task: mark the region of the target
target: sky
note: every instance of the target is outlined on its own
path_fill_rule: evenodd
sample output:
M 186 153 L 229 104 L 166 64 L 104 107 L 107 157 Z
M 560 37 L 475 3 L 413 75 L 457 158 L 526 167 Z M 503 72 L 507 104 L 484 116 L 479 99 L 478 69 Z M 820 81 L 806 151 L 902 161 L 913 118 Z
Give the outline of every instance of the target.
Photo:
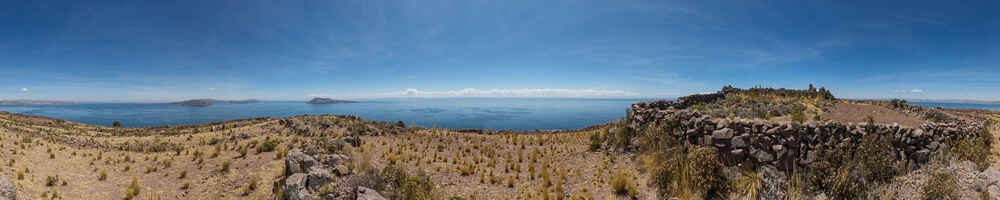
M 121 102 L 157 102 L 199 98 L 283 100 L 303 100 L 315 97 L 351 99 L 417 97 L 525 97 L 650 98 L 673 97 L 719 90 L 724 85 L 747 87 L 806 88 L 810 83 L 830 89 L 841 98 L 963 99 L 1000 101 L 1000 11 L 1000 1 L 669 1 L 600 0 L 494 1 L 469 0 L 453 1 L 416 0 L 260 1 L 255 0 L 185 1 L 10 1 L 0 3 L 0 99 L 22 99 Z

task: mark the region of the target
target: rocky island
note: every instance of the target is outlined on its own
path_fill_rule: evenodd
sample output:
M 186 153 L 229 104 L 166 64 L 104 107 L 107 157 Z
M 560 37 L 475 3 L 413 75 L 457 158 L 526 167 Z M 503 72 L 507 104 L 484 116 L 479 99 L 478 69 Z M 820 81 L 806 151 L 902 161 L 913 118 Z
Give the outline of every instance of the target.
M 172 102 L 168 104 L 175 105 L 183 106 L 198 107 L 205 107 L 213 105 L 215 103 L 220 103 L 243 104 L 256 103 L 260 101 L 255 99 L 241 100 L 227 100 L 205 99 L 191 99 L 193 100 L 188 100 L 177 102 Z
M 306 103 L 313 104 L 335 104 L 352 103 L 356 103 L 356 101 L 342 100 L 327 98 L 314 98 L 309 101 Z

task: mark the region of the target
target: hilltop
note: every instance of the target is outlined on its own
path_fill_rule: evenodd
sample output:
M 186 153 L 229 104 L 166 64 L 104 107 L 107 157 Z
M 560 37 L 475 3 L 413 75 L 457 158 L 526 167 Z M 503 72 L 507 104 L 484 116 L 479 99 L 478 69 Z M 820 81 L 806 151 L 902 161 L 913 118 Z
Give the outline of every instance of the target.
M 624 119 L 579 130 L 539 131 L 452 130 L 408 126 L 401 122 L 368 121 L 354 116 L 320 115 L 235 120 L 188 126 L 139 127 L 105 127 L 21 114 L 0 113 L 0 197 L 12 198 L 6 191 L 16 191 L 17 198 L 104 199 L 550 199 L 844 199 L 997 199 L 1000 194 L 1000 172 L 996 171 L 997 139 L 993 134 L 1000 130 L 1000 113 L 980 110 L 942 109 L 911 105 L 902 100 L 862 101 L 838 99 L 824 88 L 804 90 L 726 87 L 717 93 L 687 96 L 674 101 L 635 102 Z

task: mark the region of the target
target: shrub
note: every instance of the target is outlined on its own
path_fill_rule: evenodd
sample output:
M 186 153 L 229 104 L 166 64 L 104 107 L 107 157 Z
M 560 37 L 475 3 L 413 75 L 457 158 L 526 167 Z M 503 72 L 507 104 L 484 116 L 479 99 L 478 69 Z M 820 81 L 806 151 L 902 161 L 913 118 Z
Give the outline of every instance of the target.
M 48 176 L 46 177 L 45 186 L 49 187 L 57 185 L 58 179 L 59 178 L 51 176 Z
M 98 176 L 98 180 L 101 181 L 103 181 L 107 179 L 107 172 L 105 170 L 101 170 Z
M 956 155 L 959 159 L 971 161 L 977 164 L 979 170 L 984 169 L 990 165 L 989 155 L 992 148 L 992 140 L 993 136 L 988 128 L 984 128 L 981 134 L 977 137 L 959 140 L 954 142 L 952 150 L 952 154 Z M 985 127 L 991 126 L 988 123 Z
M 190 189 L 190 183 L 188 182 L 186 182 L 182 184 L 181 188 L 182 190 L 186 190 Z
M 799 122 L 801 123 L 805 121 L 806 121 L 806 117 L 804 113 L 804 110 L 796 109 L 798 110 L 794 110 L 791 114 L 791 120 L 795 122 Z
M 256 176 L 252 176 L 248 184 L 244 189 L 242 195 L 245 196 L 249 195 L 251 193 L 257 189 L 258 179 Z
M 187 172 L 188 171 L 185 170 L 181 171 L 178 178 L 181 179 L 182 179 L 186 178 Z
M 763 189 L 763 178 L 760 172 L 752 170 L 745 170 L 742 174 L 742 176 L 732 181 L 731 185 L 734 189 L 738 190 L 738 194 L 745 199 L 758 199 L 760 190 Z
M 637 190 L 634 185 L 632 181 L 632 175 L 623 171 L 619 171 L 619 172 L 615 174 L 610 183 L 612 187 L 615 194 L 622 195 L 627 195 L 634 198 L 637 194 Z
M 258 154 L 264 152 L 270 152 L 275 151 L 276 148 L 279 143 L 277 141 L 273 140 L 267 140 L 256 147 L 256 150 Z
M 126 188 L 125 199 L 130 200 L 135 198 L 139 195 L 140 191 L 140 187 L 139 187 L 137 178 L 133 177 L 131 184 Z
M 222 165 L 222 167 L 220 171 L 221 172 L 229 172 L 230 167 L 231 163 L 230 161 L 225 161 Z
M 591 134 L 589 138 L 591 143 L 590 142 L 589 149 L 591 151 L 596 151 L 600 150 L 601 146 L 603 141 L 602 142 L 601 136 L 599 132 L 593 132 L 595 133 Z
M 657 185 L 661 196 L 676 196 L 684 198 L 692 198 L 709 199 L 720 198 L 720 195 L 726 190 L 728 185 L 719 170 L 723 167 L 721 160 L 719 159 L 717 150 L 713 147 L 696 147 L 687 144 L 669 149 L 664 152 L 658 152 L 649 157 L 654 161 L 646 163 L 655 163 L 650 166 L 645 167 L 653 173 L 652 182 Z
M 958 184 L 956 180 L 950 173 L 941 171 L 942 172 L 938 172 L 932 173 L 930 179 L 925 182 L 921 189 L 922 199 L 929 200 L 942 200 L 959 199 L 956 193 L 958 190 Z

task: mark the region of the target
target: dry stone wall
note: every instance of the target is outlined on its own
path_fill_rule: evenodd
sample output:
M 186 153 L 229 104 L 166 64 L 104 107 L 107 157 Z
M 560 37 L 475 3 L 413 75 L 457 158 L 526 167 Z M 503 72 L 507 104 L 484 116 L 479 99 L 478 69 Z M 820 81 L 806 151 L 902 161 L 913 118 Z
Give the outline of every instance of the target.
M 839 148 L 857 148 L 864 136 L 874 134 L 890 141 L 883 146 L 892 149 L 892 158 L 905 163 L 910 167 L 918 167 L 927 163 L 932 155 L 940 149 L 947 149 L 952 141 L 979 136 L 984 125 L 960 120 L 941 123 L 927 123 L 917 128 L 905 128 L 895 124 L 879 124 L 871 125 L 860 123 L 821 122 L 817 121 L 778 123 L 757 119 L 714 119 L 696 110 L 686 109 L 687 105 L 671 101 L 636 102 L 628 112 L 627 123 L 632 130 L 642 130 L 669 123 L 679 128 L 669 134 L 676 139 L 699 145 L 717 147 L 727 166 L 750 162 L 774 166 L 780 169 L 786 169 L 795 165 L 807 165 L 816 160 L 818 153 Z

